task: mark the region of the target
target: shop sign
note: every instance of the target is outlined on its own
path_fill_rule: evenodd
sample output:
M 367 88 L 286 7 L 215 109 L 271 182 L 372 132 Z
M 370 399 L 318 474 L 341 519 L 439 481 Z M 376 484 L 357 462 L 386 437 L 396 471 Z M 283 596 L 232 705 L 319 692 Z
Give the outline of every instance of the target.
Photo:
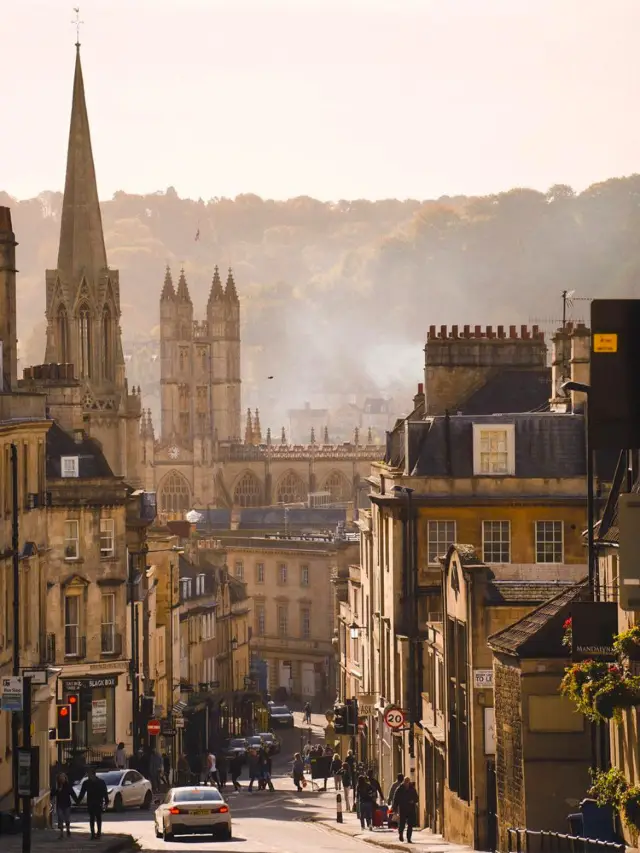
M 63 688 L 68 692 L 78 692 L 83 689 L 91 689 L 112 688 L 117 686 L 118 680 L 118 675 L 112 675 L 108 676 L 102 676 L 73 679 L 63 679 Z
M 23 706 L 23 676 L 10 676 L 2 678 L 2 684 L 1 709 L 5 711 L 21 711 Z
M 185 719 L 182 717 L 178 717 L 174 720 L 174 724 L 176 728 L 181 728 L 181 729 L 185 727 Z
M 615 660 L 616 656 L 613 646 L 614 638 L 618 631 L 618 619 L 617 604 L 613 602 L 574 602 L 571 607 L 572 658 L 577 661 L 589 659 L 594 660 Z
M 371 694 L 362 694 L 357 697 L 358 707 L 358 715 L 364 717 L 374 716 L 377 712 L 377 706 L 376 697 Z
M 104 734 L 107 730 L 107 699 L 101 699 L 92 701 L 91 713 L 92 725 L 92 730 L 94 734 Z

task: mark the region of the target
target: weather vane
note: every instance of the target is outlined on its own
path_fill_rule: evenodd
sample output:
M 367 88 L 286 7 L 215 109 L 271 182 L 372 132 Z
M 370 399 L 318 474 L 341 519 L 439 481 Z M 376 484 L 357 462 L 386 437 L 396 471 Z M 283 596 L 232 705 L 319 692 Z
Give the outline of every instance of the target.
M 80 26 L 84 24 L 84 22 L 80 20 L 80 14 L 79 7 L 74 7 L 74 11 L 76 15 L 76 19 L 71 23 L 74 24 L 76 28 L 76 46 L 79 47 L 80 45 L 79 39 L 80 35 Z

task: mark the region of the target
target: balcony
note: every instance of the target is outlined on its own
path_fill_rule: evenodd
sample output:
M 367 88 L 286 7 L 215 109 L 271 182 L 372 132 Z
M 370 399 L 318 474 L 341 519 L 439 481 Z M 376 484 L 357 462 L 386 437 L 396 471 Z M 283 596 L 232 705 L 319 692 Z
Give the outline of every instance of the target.
M 77 626 L 66 626 L 65 631 L 65 658 L 73 658 L 82 659 L 86 657 L 86 637 L 79 635 Z
M 116 633 L 113 625 L 103 625 L 101 633 L 101 655 L 106 656 L 121 656 L 123 647 L 122 634 Z

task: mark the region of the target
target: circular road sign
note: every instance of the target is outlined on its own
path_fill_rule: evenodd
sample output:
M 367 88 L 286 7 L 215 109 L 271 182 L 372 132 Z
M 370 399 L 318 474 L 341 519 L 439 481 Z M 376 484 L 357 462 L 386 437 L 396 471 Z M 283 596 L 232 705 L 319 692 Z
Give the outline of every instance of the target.
M 399 729 L 405 724 L 405 717 L 403 711 L 396 707 L 390 707 L 385 712 L 384 719 L 387 726 L 392 729 Z
M 161 728 L 161 723 L 157 720 L 149 720 L 147 727 L 149 735 L 156 736 L 160 734 Z

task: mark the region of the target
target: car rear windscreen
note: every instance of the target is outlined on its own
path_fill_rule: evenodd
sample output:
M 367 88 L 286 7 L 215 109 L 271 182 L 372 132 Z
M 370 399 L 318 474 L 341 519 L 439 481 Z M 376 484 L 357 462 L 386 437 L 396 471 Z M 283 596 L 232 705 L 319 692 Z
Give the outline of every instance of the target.
M 216 801 L 222 801 L 222 795 L 214 788 L 204 788 L 200 789 L 189 789 L 176 791 L 173 798 L 174 802 L 193 802 Z

